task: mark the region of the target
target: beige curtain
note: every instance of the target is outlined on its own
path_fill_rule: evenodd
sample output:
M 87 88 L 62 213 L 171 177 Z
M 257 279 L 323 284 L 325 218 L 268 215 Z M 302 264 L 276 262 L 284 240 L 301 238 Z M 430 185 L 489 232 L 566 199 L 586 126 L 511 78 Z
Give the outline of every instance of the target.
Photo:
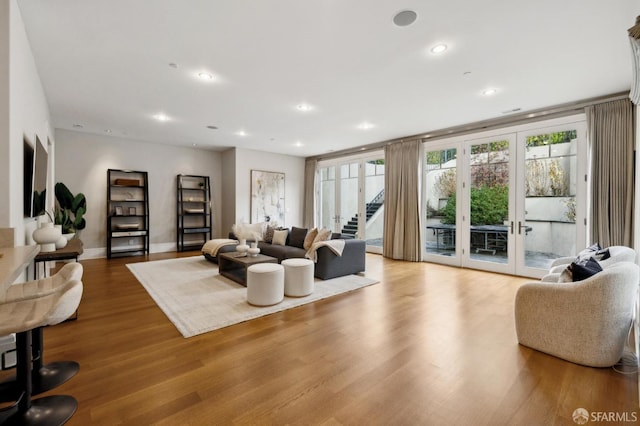
M 634 163 L 633 108 L 628 98 L 592 106 L 586 108 L 591 157 L 591 242 L 597 242 L 603 247 L 614 245 L 621 245 L 632 247 L 633 241 Z
M 303 226 L 309 229 L 315 227 L 315 184 L 317 164 L 317 160 L 307 160 L 305 164 L 304 190 L 303 211 Z
M 420 197 L 421 155 L 421 142 L 416 140 L 388 145 L 385 149 L 385 193 L 384 226 L 384 241 L 383 256 L 395 259 L 411 261 L 420 261 L 422 257 L 421 242 Z

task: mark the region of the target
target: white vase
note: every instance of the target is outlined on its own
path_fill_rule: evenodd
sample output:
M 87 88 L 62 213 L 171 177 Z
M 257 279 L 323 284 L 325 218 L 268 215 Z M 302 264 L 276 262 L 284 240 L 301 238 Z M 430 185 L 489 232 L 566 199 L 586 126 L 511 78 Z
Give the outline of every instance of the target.
M 56 242 L 61 238 L 62 234 L 60 229 L 55 228 L 53 223 L 49 222 L 47 223 L 43 223 L 42 226 L 33 232 L 33 238 L 36 243 L 40 244 L 41 248 L 40 249 L 41 252 L 51 252 L 56 250 Z
M 251 246 L 248 250 L 248 255 L 251 257 L 257 257 L 257 256 L 260 252 L 260 248 Z
M 236 251 L 237 251 L 243 255 L 246 255 L 247 251 L 248 251 L 249 247 L 246 243 L 246 239 L 240 239 L 240 244 L 236 247 Z

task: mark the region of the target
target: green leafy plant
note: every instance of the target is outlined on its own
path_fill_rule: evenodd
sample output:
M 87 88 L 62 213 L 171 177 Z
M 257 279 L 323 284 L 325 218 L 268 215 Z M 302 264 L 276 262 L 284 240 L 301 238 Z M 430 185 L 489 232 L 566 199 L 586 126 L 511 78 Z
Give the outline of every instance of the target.
M 72 233 L 86 228 L 86 222 L 84 218 L 86 211 L 86 198 L 81 192 L 74 196 L 68 188 L 62 182 L 57 182 L 54 188 L 57 203 L 55 213 L 55 224 L 62 225 L 62 233 Z
M 508 187 L 505 185 L 495 185 L 493 186 L 483 186 L 479 188 L 471 188 L 470 195 L 471 225 L 490 225 L 501 224 L 508 218 Z M 456 194 L 452 194 L 443 210 L 443 216 L 442 223 L 449 224 L 456 224 Z

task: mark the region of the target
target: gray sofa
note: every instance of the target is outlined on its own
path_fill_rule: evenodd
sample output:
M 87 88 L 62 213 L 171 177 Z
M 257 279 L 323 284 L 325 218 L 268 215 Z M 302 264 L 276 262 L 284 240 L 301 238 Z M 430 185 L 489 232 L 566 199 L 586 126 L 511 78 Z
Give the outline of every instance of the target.
M 332 252 L 329 247 L 319 247 L 317 251 L 317 261 L 314 266 L 314 277 L 324 280 L 357 273 L 365 271 L 365 261 L 366 245 L 365 241 L 346 237 L 343 238 L 340 234 L 333 234 L 332 239 L 340 238 L 345 240 L 345 245 L 342 256 L 338 256 Z M 258 242 L 258 246 L 261 254 L 277 258 L 279 263 L 288 258 L 305 258 L 306 250 L 300 246 L 299 241 L 291 241 L 291 232 L 287 238 L 286 245 L 276 245 L 262 241 Z M 219 253 L 231 252 L 235 251 L 236 245 L 228 245 L 220 248 Z M 217 259 L 211 256 L 205 255 L 207 259 L 217 263 Z M 235 235 L 230 233 L 229 238 L 236 239 Z

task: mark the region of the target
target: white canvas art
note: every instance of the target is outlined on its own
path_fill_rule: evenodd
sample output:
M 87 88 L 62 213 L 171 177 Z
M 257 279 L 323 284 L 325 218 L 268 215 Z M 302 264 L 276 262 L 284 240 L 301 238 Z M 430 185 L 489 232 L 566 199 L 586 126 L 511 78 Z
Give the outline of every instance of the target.
M 280 225 L 284 225 L 285 211 L 285 173 L 251 170 L 251 223 L 266 222 L 276 222 Z

